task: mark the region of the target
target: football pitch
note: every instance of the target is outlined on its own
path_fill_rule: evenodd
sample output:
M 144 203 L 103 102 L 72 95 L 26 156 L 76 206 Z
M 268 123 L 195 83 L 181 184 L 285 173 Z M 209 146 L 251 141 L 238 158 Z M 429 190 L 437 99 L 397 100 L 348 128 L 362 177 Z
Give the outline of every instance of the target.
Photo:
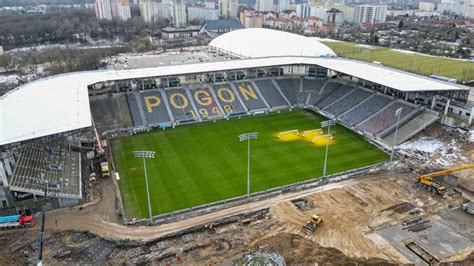
M 156 154 L 154 159 L 146 159 L 153 215 L 161 214 L 239 196 L 246 195 L 247 171 L 247 142 L 239 142 L 239 134 L 250 132 L 258 132 L 258 139 L 251 141 L 251 193 L 322 176 L 325 151 L 325 142 L 318 141 L 312 142 L 302 136 L 278 138 L 278 133 L 297 129 L 301 133 L 307 130 L 318 129 L 324 118 L 307 110 L 296 110 L 269 114 L 179 126 L 174 129 L 158 130 L 113 140 L 111 144 L 115 167 L 120 176 L 120 189 L 123 203 L 127 217 L 147 218 L 147 200 L 145 180 L 142 160 L 133 156 L 132 150 L 155 150 Z M 331 131 L 333 138 L 330 142 L 327 169 L 327 173 L 331 174 L 386 161 L 387 155 L 351 131 L 341 126 L 332 126 Z
M 384 65 L 395 68 L 424 75 L 430 75 L 432 74 L 444 76 L 457 79 L 461 81 L 471 80 L 474 79 L 474 65 L 472 62 L 443 57 L 432 56 L 401 52 L 382 47 L 368 48 L 354 43 L 344 42 L 324 42 L 324 44 L 331 48 L 338 56 L 351 58 L 369 62 L 376 61 L 380 62 Z

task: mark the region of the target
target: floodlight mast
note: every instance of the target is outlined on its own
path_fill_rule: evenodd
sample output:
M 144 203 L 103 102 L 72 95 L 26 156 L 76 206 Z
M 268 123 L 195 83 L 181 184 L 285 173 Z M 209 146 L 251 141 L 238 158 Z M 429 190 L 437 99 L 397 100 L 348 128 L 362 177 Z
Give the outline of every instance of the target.
M 399 125 L 401 115 L 403 108 L 402 106 L 395 111 L 395 116 L 397 116 L 397 121 L 395 133 L 394 138 L 394 140 L 392 144 L 392 147 L 390 159 L 390 163 L 391 165 L 394 157 L 394 151 L 396 143 L 397 136 Z
M 326 142 L 325 158 L 324 163 L 323 174 L 323 178 L 327 177 L 326 176 L 327 163 L 328 151 L 328 146 L 330 135 L 330 129 L 331 125 L 335 125 L 337 123 L 333 120 L 328 120 L 321 122 L 321 127 L 328 127 L 328 134 L 327 132 L 328 138 Z
M 250 198 L 250 140 L 253 139 L 257 139 L 258 135 L 258 132 L 249 132 L 251 133 L 247 133 L 239 135 L 240 142 L 241 141 L 247 141 L 248 145 L 248 151 L 247 170 L 247 198 Z
M 142 158 L 143 160 L 146 185 L 147 194 L 148 206 L 149 219 L 149 223 L 152 224 L 153 221 L 152 216 L 152 210 L 151 205 L 149 188 L 146 163 L 146 158 L 155 158 L 155 151 L 133 151 L 134 157 L 137 158 Z

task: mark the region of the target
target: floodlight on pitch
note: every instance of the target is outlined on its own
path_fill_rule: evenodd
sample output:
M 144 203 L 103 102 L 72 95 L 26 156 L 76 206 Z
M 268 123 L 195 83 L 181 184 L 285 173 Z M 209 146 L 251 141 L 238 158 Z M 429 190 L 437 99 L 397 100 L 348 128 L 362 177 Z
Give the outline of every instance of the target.
M 155 157 L 155 153 L 157 152 L 153 151 L 133 151 L 134 156 L 137 158 L 153 158 Z
M 252 133 L 247 133 L 239 135 L 240 142 L 241 141 L 243 141 L 251 139 L 257 139 L 258 135 L 258 132 L 250 132 Z

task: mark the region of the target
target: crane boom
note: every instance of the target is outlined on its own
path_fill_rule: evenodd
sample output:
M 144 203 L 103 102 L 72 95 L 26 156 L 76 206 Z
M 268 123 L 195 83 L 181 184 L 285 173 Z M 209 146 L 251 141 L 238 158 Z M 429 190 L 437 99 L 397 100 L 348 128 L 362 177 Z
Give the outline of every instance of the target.
M 430 180 L 431 182 L 431 178 L 434 177 L 448 174 L 454 172 L 463 170 L 471 168 L 474 168 L 474 164 L 468 164 L 470 165 L 459 166 L 461 167 L 456 167 L 445 170 L 440 171 L 422 175 L 418 175 L 417 178 L 417 179 L 422 180 L 420 179 Z

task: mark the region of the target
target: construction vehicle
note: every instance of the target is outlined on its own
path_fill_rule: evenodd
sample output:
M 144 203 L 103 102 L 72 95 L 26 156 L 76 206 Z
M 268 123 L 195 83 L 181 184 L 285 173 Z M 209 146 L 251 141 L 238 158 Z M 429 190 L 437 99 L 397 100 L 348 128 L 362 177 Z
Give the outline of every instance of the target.
M 305 230 L 306 234 L 310 236 L 312 235 L 317 228 L 317 227 L 321 226 L 321 225 L 323 222 L 322 216 L 317 214 L 313 214 L 311 219 L 307 224 L 303 226 L 303 230 Z
M 105 178 L 109 177 L 110 173 L 109 175 L 109 166 L 107 161 L 101 161 L 101 164 L 100 162 L 101 167 L 102 177 Z
M 17 228 L 27 228 L 31 227 L 35 224 L 35 220 L 33 216 L 31 214 L 29 210 L 27 210 L 17 215 L 5 216 L 0 216 L 0 230 L 14 229 Z
M 427 174 L 419 175 L 417 175 L 417 183 L 421 186 L 428 189 L 429 190 L 434 194 L 438 194 L 442 195 L 446 192 L 446 188 L 442 185 L 434 181 L 433 182 L 433 177 L 435 177 L 444 175 L 458 171 L 464 170 L 465 169 L 474 168 L 474 164 L 470 164 L 464 166 L 456 167 L 445 170 L 435 172 Z

